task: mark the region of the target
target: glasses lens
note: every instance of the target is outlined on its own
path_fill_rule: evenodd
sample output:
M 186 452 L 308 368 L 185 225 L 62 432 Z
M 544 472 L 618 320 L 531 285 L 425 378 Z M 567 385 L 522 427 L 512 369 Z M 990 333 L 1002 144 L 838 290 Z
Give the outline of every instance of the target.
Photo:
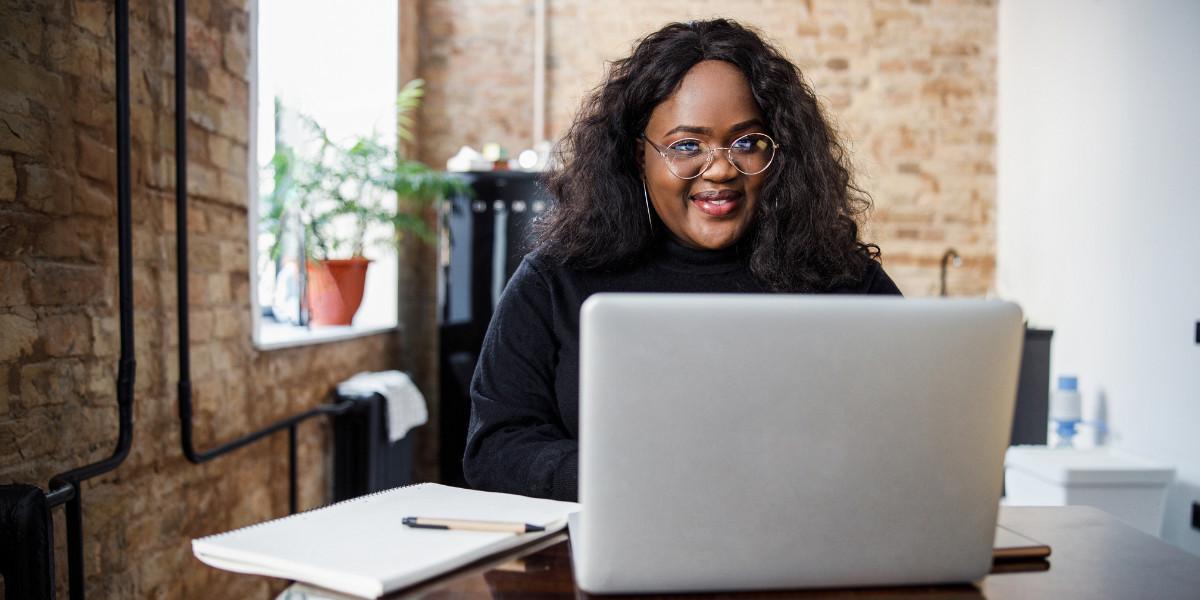
M 709 147 L 702 142 L 692 139 L 684 139 L 673 143 L 666 148 L 665 152 L 669 167 L 676 176 L 685 179 L 690 179 L 696 177 L 704 170 L 711 155 Z
M 729 158 L 742 173 L 749 175 L 757 174 L 765 170 L 772 162 L 775 151 L 775 146 L 771 139 L 765 135 L 756 133 L 743 136 L 734 141 L 729 150 Z

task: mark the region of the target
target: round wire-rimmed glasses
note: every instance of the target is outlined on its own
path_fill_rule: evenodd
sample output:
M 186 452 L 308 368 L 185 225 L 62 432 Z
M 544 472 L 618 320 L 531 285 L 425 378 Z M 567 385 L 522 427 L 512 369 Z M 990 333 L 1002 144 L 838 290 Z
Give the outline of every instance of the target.
M 765 133 L 748 133 L 734 140 L 729 147 L 710 147 L 698 139 L 686 138 L 675 141 L 663 148 L 651 140 L 643 133 L 641 137 L 653 147 L 664 161 L 672 174 L 681 179 L 688 180 L 701 176 L 711 166 L 718 151 L 724 151 L 726 159 L 740 172 L 748 176 L 762 173 L 772 164 L 778 144 Z

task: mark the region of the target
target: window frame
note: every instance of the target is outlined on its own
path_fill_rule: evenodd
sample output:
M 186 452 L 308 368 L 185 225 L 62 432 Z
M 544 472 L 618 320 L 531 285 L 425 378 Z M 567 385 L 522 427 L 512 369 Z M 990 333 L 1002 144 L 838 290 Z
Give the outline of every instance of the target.
M 268 323 L 262 313 L 258 292 L 259 168 L 258 159 L 259 49 L 259 0 L 251 0 L 248 7 L 249 63 L 247 70 L 248 76 L 249 127 L 247 147 L 247 214 L 249 249 L 248 264 L 252 343 L 256 350 L 265 351 L 338 342 L 368 336 L 399 331 L 401 326 L 398 306 L 394 323 L 344 326 L 324 326 L 317 328 L 279 323 Z M 400 275 L 397 271 L 393 280 L 398 284 Z M 400 50 L 397 46 L 397 61 Z

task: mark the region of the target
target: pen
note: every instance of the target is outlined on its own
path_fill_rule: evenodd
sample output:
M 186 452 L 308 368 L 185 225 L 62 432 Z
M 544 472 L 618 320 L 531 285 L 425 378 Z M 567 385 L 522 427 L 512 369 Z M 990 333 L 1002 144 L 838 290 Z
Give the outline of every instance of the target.
M 406 526 L 418 528 L 497 532 L 524 533 L 544 531 L 544 527 L 526 523 L 434 518 L 414 517 L 409 516 L 402 519 L 402 523 Z

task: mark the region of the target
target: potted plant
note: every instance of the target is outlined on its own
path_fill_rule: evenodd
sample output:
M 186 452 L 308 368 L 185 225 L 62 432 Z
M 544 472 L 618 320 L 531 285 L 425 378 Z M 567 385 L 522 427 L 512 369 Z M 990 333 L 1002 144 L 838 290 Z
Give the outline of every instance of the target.
M 279 142 L 271 164 L 274 186 L 272 192 L 264 196 L 263 224 L 273 232 L 272 258 L 278 258 L 288 218 L 299 222 L 307 272 L 306 299 L 311 325 L 349 325 L 361 302 L 369 260 L 363 256 L 366 248 L 375 245 L 394 245 L 403 235 L 414 234 L 431 243 L 435 236 L 419 215 L 397 209 L 395 199 L 404 198 L 409 206 L 423 207 L 456 193 L 469 193 L 470 189 L 462 179 L 432 169 L 419 162 L 400 158 L 396 149 L 373 134 L 342 143 L 332 140 L 325 128 L 310 117 L 299 116 L 316 145 L 303 153 Z M 397 99 L 398 137 L 412 140 L 410 112 L 418 106 L 423 92 L 423 82 L 417 78 L 404 86 Z

